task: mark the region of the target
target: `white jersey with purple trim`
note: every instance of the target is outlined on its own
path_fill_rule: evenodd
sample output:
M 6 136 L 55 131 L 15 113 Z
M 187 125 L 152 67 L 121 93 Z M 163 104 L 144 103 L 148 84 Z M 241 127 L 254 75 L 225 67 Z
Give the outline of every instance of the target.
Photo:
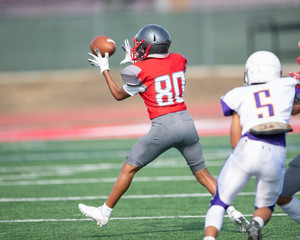
M 292 109 L 296 94 L 300 91 L 296 86 L 300 82 L 291 77 L 280 78 L 264 84 L 260 84 L 235 88 L 230 91 L 221 98 L 221 103 L 224 116 L 231 116 L 234 110 L 239 116 L 242 129 L 242 135 L 246 133 L 252 127 L 259 124 L 271 122 L 276 122 L 287 123 L 289 122 Z

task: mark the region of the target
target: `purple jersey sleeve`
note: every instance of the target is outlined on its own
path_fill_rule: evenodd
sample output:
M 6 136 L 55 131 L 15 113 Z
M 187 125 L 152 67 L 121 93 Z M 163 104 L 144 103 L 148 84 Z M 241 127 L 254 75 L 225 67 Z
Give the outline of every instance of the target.
M 224 116 L 231 116 L 233 114 L 233 110 L 222 100 L 224 99 L 221 99 L 221 103 L 222 111 Z

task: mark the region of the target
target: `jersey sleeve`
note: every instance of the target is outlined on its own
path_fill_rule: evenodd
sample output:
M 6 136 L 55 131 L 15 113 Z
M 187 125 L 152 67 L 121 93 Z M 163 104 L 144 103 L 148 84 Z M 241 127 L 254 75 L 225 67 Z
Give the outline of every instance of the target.
M 122 79 L 125 84 L 124 83 L 123 88 L 129 95 L 134 96 L 138 93 L 143 92 L 144 92 L 148 89 L 147 88 L 142 82 L 138 75 L 141 70 L 138 66 L 132 65 L 131 65 L 127 67 L 121 72 Z
M 142 82 L 138 75 L 141 70 L 138 66 L 132 65 L 130 65 L 121 71 L 121 76 L 124 83 L 131 86 L 137 86 L 141 84 Z
M 123 88 L 130 96 L 135 96 L 137 93 L 144 92 L 148 89 L 147 88 L 144 84 L 141 84 L 137 86 L 129 85 L 130 84 L 125 84 L 124 83 Z
M 293 86 L 295 87 L 295 91 L 294 102 L 296 102 L 300 101 L 300 81 L 295 78 L 291 77 L 286 77 L 282 78 L 279 78 L 283 80 L 284 81 L 280 81 L 280 84 L 284 85 L 288 85 Z
M 239 105 L 239 99 L 242 97 L 239 95 L 239 91 L 236 89 L 242 89 L 240 88 L 236 88 L 223 95 L 220 101 L 221 103 L 222 111 L 224 116 L 231 116 L 235 110 L 236 113 Z
M 224 116 L 229 116 L 233 115 L 233 111 L 226 103 L 223 99 L 222 97 L 220 101 L 221 103 L 222 111 Z

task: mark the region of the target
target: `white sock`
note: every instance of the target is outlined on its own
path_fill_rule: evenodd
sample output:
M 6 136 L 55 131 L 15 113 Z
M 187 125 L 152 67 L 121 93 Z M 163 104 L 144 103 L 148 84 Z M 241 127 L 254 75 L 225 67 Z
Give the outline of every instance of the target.
M 102 207 L 102 213 L 106 216 L 110 216 L 112 211 L 113 211 L 113 208 L 108 207 L 105 202 Z
M 208 226 L 212 226 L 218 229 L 219 232 L 222 226 L 223 220 L 225 210 L 222 206 L 216 205 L 214 205 L 210 207 L 207 213 L 205 220 L 205 228 Z
M 216 240 L 216 238 L 211 236 L 207 236 L 206 238 L 205 236 L 203 240 Z
M 260 217 L 257 216 L 252 219 L 255 220 L 258 224 L 259 222 L 260 228 L 263 228 L 264 226 L 264 220 Z
M 300 224 L 300 200 L 294 196 L 293 196 L 292 200 L 287 204 L 280 206 L 279 206 L 288 216 L 294 220 L 299 224 Z

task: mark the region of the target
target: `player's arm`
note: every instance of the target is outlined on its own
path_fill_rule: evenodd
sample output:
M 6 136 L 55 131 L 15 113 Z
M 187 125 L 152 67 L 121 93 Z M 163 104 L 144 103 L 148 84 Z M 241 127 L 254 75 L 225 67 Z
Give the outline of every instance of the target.
M 116 100 L 120 101 L 125 99 L 131 96 L 125 91 L 123 87 L 121 88 L 119 88 L 115 82 L 113 80 L 110 75 L 108 70 L 104 70 L 103 73 L 102 73 L 105 78 L 111 93 Z
M 292 112 L 291 114 L 294 115 L 296 115 L 300 113 L 300 81 L 299 81 L 297 85 L 296 86 L 296 94 L 294 103 L 293 107 Z M 299 56 L 299 60 L 300 62 L 300 58 Z M 298 79 L 300 80 L 300 78 Z
M 235 148 L 241 137 L 242 128 L 240 124 L 240 118 L 238 114 L 234 111 L 232 117 L 232 119 L 230 131 L 231 145 L 233 149 Z
M 293 106 L 292 113 L 291 113 L 293 116 L 299 114 L 300 112 L 300 101 L 296 102 L 295 102 Z
M 119 88 L 115 82 L 114 82 L 109 73 L 109 55 L 107 52 L 103 58 L 102 56 L 97 48 L 95 48 L 96 55 L 95 55 L 91 53 L 87 53 L 94 59 L 88 59 L 89 62 L 94 66 L 98 66 L 100 69 L 101 74 L 103 74 L 104 78 L 105 78 L 111 93 L 115 99 L 119 101 L 127 98 L 131 96 L 122 88 Z

